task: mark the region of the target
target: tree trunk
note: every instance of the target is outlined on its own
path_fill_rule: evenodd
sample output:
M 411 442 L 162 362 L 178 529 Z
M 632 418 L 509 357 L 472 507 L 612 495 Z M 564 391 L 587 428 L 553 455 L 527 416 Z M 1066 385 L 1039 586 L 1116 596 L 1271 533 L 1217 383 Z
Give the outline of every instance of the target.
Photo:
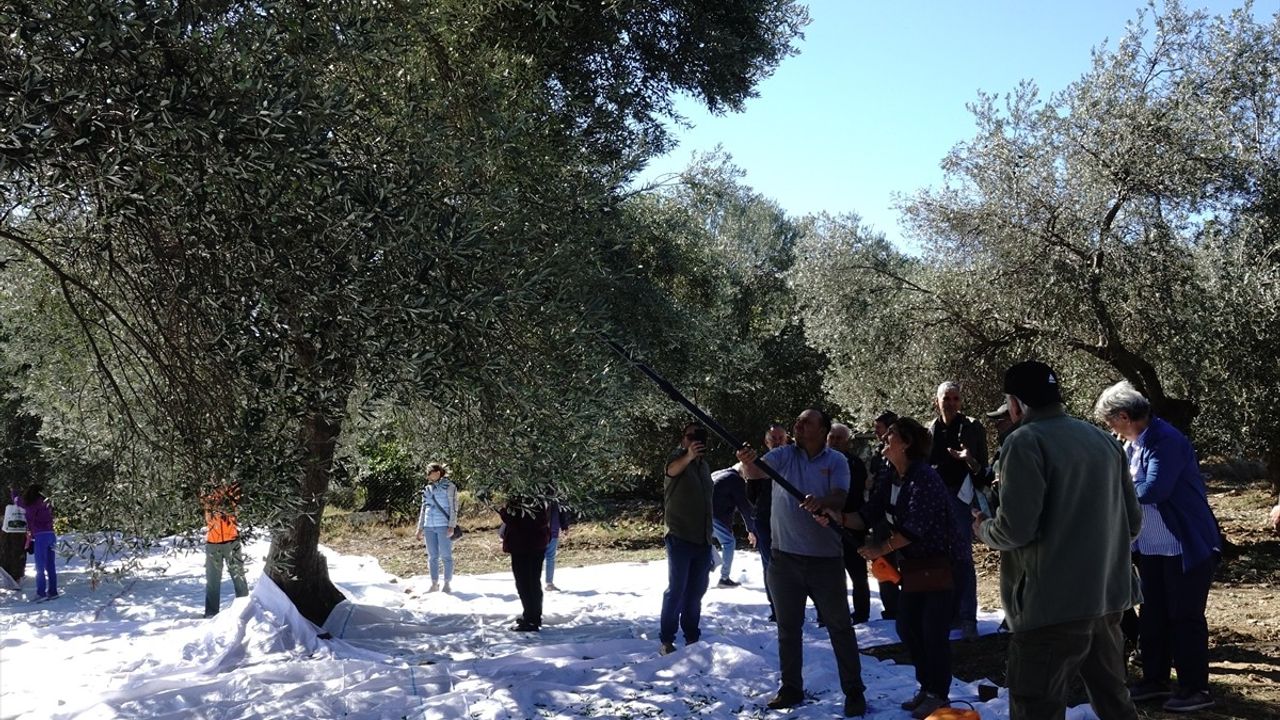
M 1275 439 L 1266 452 L 1266 467 L 1267 475 L 1272 487 L 1273 495 L 1277 496 L 1280 503 L 1280 439 Z
M 326 559 L 318 549 L 320 530 L 337 438 L 341 429 L 341 422 L 329 419 L 323 412 L 317 410 L 312 413 L 305 423 L 302 433 L 307 454 L 301 487 L 302 507 L 291 528 L 274 535 L 267 563 L 267 574 L 286 594 L 304 617 L 317 625 L 322 625 L 332 610 L 345 598 L 329 579 Z

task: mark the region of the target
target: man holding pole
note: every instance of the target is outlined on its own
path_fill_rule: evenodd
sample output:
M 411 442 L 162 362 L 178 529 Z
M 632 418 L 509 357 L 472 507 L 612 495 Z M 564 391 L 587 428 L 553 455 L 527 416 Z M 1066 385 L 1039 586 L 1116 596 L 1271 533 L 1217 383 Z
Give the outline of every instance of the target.
M 710 468 L 704 457 L 707 437 L 707 429 L 696 423 L 688 423 L 683 429 L 679 445 L 669 458 L 665 468 L 664 491 L 664 518 L 667 529 L 665 540 L 668 568 L 668 587 L 664 593 L 660 618 L 660 652 L 664 655 L 674 652 L 677 627 L 682 631 L 686 645 L 699 641 L 701 601 L 709 585 L 708 573 L 711 567 L 712 513 L 713 485 Z
M 801 413 L 794 426 L 795 445 L 786 445 L 773 449 L 762 460 L 805 497 L 799 502 L 778 483 L 774 482 L 772 519 L 773 555 L 767 578 L 777 617 L 781 688 L 767 704 L 772 710 L 793 707 L 804 703 L 802 632 L 806 601 L 810 596 L 827 624 L 827 629 L 836 657 L 841 686 L 845 695 L 844 714 L 848 717 L 861 717 L 866 710 L 860 660 L 847 599 L 841 534 L 815 522 L 811 514 L 826 508 L 837 511 L 843 507 L 850 483 L 848 463 L 842 454 L 826 447 L 826 439 L 832 425 L 830 417 L 820 409 L 810 408 Z M 745 446 L 736 453 L 749 480 L 764 477 L 767 473 L 755 464 L 756 452 Z

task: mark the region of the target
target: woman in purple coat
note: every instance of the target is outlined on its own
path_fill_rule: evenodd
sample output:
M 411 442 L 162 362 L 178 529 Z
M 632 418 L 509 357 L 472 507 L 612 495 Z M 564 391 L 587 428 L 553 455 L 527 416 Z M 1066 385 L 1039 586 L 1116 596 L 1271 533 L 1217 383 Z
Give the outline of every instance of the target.
M 522 607 L 522 615 L 511 629 L 518 632 L 538 632 L 542 624 L 543 591 L 540 581 L 542 566 L 550 537 L 549 514 L 545 501 L 537 498 L 513 497 L 498 512 L 504 524 L 502 535 L 502 547 L 504 552 L 510 554 L 512 571 Z
M 865 505 L 855 513 L 836 513 L 832 520 L 859 531 L 887 520 L 892 532 L 885 541 L 864 546 L 858 551 L 867 561 L 897 552 L 902 578 L 895 628 L 906 645 L 916 670 L 919 692 L 900 706 L 920 720 L 947 704 L 952 675 L 949 637 L 954 595 L 954 566 L 964 560 L 963 538 L 950 513 L 950 495 L 938 473 L 927 462 L 932 441 L 929 432 L 911 417 L 895 419 L 884 435 L 882 455 L 891 469 L 891 482 L 879 485 Z
M 28 529 L 34 545 L 34 557 L 36 573 L 37 600 L 53 599 L 58 596 L 54 549 L 56 544 L 56 536 L 54 532 L 52 508 L 47 498 L 43 495 L 41 485 L 32 483 L 22 495 L 13 494 L 13 502 L 25 511 Z

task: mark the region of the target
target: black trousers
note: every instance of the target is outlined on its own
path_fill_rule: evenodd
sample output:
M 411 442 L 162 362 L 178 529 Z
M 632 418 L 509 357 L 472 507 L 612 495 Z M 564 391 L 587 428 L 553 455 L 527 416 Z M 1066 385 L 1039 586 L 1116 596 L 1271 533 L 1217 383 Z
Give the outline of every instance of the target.
M 541 572 L 546 550 L 530 553 L 511 553 L 511 565 L 517 591 L 523 608 L 522 619 L 525 623 L 540 627 L 542 623 L 543 592 L 541 582 Z
M 844 566 L 847 574 L 852 584 L 852 601 L 853 615 L 864 623 L 869 616 L 870 610 L 870 590 L 869 586 L 867 561 L 859 555 L 857 551 L 865 542 L 865 534 L 857 535 L 846 533 L 843 539 L 844 551 Z
M 908 649 L 915 668 L 915 677 L 921 689 L 944 698 L 948 697 L 952 674 L 949 634 L 954 605 L 954 590 L 945 590 L 933 592 L 903 592 L 898 597 L 898 614 L 896 620 L 896 630 Z
M 1205 613 L 1207 599 L 1217 558 L 1213 556 L 1187 571 L 1183 570 L 1181 556 L 1159 556 L 1139 555 L 1138 562 L 1144 599 L 1139 615 L 1141 656 L 1144 681 L 1168 682 L 1172 668 L 1176 667 L 1179 690 L 1188 691 L 1207 691 L 1209 686 L 1208 628 Z

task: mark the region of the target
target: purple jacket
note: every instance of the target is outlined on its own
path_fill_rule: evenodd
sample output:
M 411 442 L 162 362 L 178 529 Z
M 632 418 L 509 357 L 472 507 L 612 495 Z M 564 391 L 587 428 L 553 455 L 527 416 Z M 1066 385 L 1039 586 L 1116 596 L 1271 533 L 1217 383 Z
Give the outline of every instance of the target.
M 902 482 L 896 504 L 891 501 L 892 483 L 887 482 L 877 486 L 871 497 L 859 512 L 865 523 L 870 527 L 884 519 L 888 513 L 893 515 L 893 527 L 912 541 L 898 551 L 905 557 L 915 559 L 943 556 L 959 561 L 964 558 L 964 546 L 958 528 L 951 515 L 950 494 L 938 473 L 924 460 L 916 460 L 910 465 Z M 897 477 L 890 466 L 890 476 Z
M 504 552 L 518 554 L 541 554 L 545 552 L 550 540 L 550 531 L 548 513 L 545 507 L 532 510 L 532 514 L 526 514 L 525 510 L 509 507 L 498 510 L 499 514 L 505 525 L 502 538 L 502 548 Z
M 20 494 L 14 493 L 12 497 L 13 502 L 25 510 L 28 530 L 32 535 L 42 532 L 52 532 L 54 528 L 52 510 L 47 498 L 42 496 L 35 502 L 29 505 L 24 502 Z

